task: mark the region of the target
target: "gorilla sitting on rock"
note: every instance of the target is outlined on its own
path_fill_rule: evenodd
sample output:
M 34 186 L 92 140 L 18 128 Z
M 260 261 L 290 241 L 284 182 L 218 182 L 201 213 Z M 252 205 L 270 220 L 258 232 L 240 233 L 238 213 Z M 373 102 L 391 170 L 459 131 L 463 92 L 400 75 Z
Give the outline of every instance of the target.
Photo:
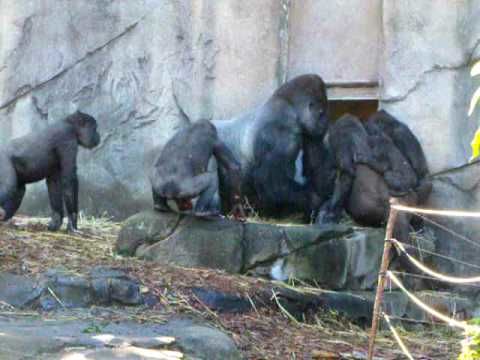
M 243 209 L 241 204 L 240 173 L 240 165 L 231 152 L 218 138 L 216 129 L 210 122 L 203 120 L 178 131 L 166 144 L 155 163 L 150 174 L 150 178 L 155 209 L 162 211 L 173 211 L 181 213 L 189 213 L 198 216 L 218 215 L 220 212 L 212 212 L 210 203 L 217 189 L 218 176 L 216 171 L 209 171 L 208 166 L 210 159 L 214 156 L 218 163 L 218 171 L 221 175 L 224 182 L 220 182 L 220 193 L 222 201 L 222 211 L 227 212 L 232 210 L 234 216 L 239 219 L 244 217 Z
M 12 217 L 19 208 L 25 193 L 25 185 L 31 183 L 46 179 L 50 203 L 53 213 L 51 220 L 48 226 L 49 230 L 56 231 L 61 227 L 64 215 L 64 201 L 68 217 L 68 231 L 75 231 L 77 227 L 78 203 L 77 154 L 79 146 L 91 149 L 98 145 L 100 141 L 100 136 L 97 131 L 97 124 L 95 119 L 91 116 L 78 111 L 62 120 L 53 124 L 42 130 L 10 141 L 0 151 L 0 220 L 6 221 Z
M 400 122 L 384 111 L 380 111 L 371 116 L 364 127 L 356 117 L 346 114 L 329 127 L 328 140 L 337 168 L 333 194 L 329 200 L 323 204 L 315 222 L 319 223 L 332 222 L 338 221 L 344 209 L 358 223 L 365 226 L 380 226 L 385 223 L 388 213 L 390 197 L 400 197 L 400 201 L 409 205 L 415 205 L 424 201 L 428 196 L 431 190 L 431 181 L 427 178 L 428 170 L 424 154 L 418 141 L 408 127 Z M 397 220 L 396 238 L 402 241 L 408 241 L 409 226 L 411 217 L 408 213 L 400 213 Z M 319 155 L 317 165 L 314 158 L 310 162 L 309 166 L 324 166 L 319 162 L 324 162 Z M 396 141 L 388 135 L 395 136 Z
M 303 213 L 309 217 L 311 212 L 319 206 L 319 198 L 308 181 L 297 181 L 296 176 L 296 164 L 307 138 L 318 143 L 322 142 L 328 126 L 327 110 L 328 106 L 325 84 L 318 75 L 308 74 L 296 77 L 279 87 L 265 103 L 253 111 L 229 120 L 214 121 L 220 138 L 232 151 L 239 160 L 242 168 L 242 191 L 254 209 L 262 215 L 271 216 L 282 216 L 294 213 Z

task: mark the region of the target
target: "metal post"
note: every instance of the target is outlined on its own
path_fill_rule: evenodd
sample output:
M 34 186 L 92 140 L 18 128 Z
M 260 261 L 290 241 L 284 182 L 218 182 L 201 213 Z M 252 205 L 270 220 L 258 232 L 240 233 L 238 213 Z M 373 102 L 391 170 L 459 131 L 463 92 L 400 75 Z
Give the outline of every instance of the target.
M 380 269 L 378 277 L 378 281 L 373 311 L 372 322 L 367 359 L 372 360 L 373 358 L 375 340 L 378 326 L 379 317 L 383 300 L 386 273 L 388 269 L 392 244 L 390 240 L 393 236 L 393 231 L 397 216 L 397 209 L 390 208 L 389 216 L 386 228 L 384 247 Z M 390 198 L 390 205 L 398 204 L 398 199 Z

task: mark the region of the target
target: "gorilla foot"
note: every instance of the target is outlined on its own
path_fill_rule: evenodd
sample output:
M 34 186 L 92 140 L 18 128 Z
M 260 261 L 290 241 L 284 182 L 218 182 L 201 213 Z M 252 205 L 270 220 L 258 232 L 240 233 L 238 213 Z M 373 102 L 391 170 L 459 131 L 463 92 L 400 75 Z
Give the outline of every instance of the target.
M 214 211 L 197 211 L 190 213 L 186 213 L 186 212 L 183 214 L 190 214 L 196 217 L 205 218 L 214 217 L 218 217 L 222 216 L 220 212 Z
M 171 209 L 166 206 L 162 204 L 154 204 L 154 210 L 161 212 L 171 212 Z
M 316 224 L 325 224 L 338 223 L 340 220 L 342 215 L 343 214 L 338 212 L 325 210 L 320 210 L 316 218 L 315 223 Z
M 50 221 L 48 225 L 48 230 L 54 232 L 58 231 L 62 225 L 63 221 L 63 216 L 60 215 L 60 214 L 54 213 L 56 214 L 53 214 Z
M 67 232 L 70 233 L 79 233 L 77 225 L 77 215 L 75 214 L 73 214 L 69 216 L 67 227 Z

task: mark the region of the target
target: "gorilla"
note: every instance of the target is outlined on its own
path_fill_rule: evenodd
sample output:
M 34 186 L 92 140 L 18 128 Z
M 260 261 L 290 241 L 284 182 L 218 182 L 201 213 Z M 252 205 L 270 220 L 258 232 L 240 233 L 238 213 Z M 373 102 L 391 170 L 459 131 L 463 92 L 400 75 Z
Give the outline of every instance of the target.
M 323 139 L 316 139 L 308 136 L 304 138 L 301 168 L 303 177 L 306 179 L 306 182 L 310 190 L 318 199 L 318 203 L 321 204 L 328 200 L 334 191 L 334 186 L 336 175 L 336 163 L 332 151 L 328 145 L 328 135 Z M 315 216 L 315 209 L 312 209 L 312 213 L 304 220 L 308 222 L 312 221 Z
M 317 223 L 333 221 L 338 221 L 344 209 L 359 224 L 365 226 L 381 226 L 387 221 L 390 197 L 398 197 L 401 203 L 414 206 L 424 201 L 429 195 L 431 188 L 431 183 L 427 176 L 428 170 L 423 152 L 418 141 L 408 128 L 392 117 L 388 118 L 388 124 L 390 132 L 384 131 L 385 126 L 379 125 L 378 112 L 364 125 L 355 117 L 348 114 L 343 116 L 330 126 L 327 138 L 331 151 L 329 156 L 334 159 L 337 168 L 333 193 L 330 199 L 323 204 L 316 219 Z M 409 213 L 401 212 L 398 216 L 394 235 L 399 241 L 409 242 L 410 225 L 412 218 Z M 405 132 L 404 136 L 415 141 L 418 146 L 408 150 L 409 155 L 413 158 L 418 155 L 411 163 L 388 134 L 392 134 L 400 138 L 399 132 Z M 308 166 L 324 167 L 326 152 L 310 159 Z M 331 178 L 333 169 L 323 175 Z M 415 171 L 412 163 L 418 165 L 419 172 Z M 424 178 L 420 179 L 420 174 L 424 174 Z M 383 110 L 380 114 L 387 114 Z
M 412 191 L 416 188 L 418 180 L 417 176 L 410 163 L 392 141 L 375 122 L 368 121 L 365 125 L 368 135 L 368 141 L 374 160 L 383 171 L 383 177 L 388 186 L 389 191 L 392 196 L 402 196 Z
M 317 223 L 332 222 L 337 222 L 340 218 L 349 196 L 355 178 L 357 174 L 357 164 L 362 164 L 366 165 L 379 174 L 383 174 L 386 164 L 378 163 L 372 155 L 369 142 L 369 137 L 367 132 L 359 119 L 354 116 L 349 114 L 345 114 L 333 123 L 328 130 L 328 145 L 337 168 L 333 193 L 328 201 L 324 202 L 317 217 Z M 323 155 L 318 154 L 318 159 L 312 159 L 309 166 L 322 167 L 325 161 L 323 157 L 328 156 L 325 152 Z M 323 176 L 332 177 L 331 169 L 329 174 Z M 320 172 L 317 176 L 322 176 Z
M 401 153 L 408 161 L 415 172 L 417 177 L 417 182 L 415 191 L 417 194 L 419 203 L 425 202 L 430 194 L 432 189 L 432 183 L 429 177 L 429 171 L 425 155 L 420 143 L 409 127 L 395 118 L 385 110 L 380 110 L 371 115 L 367 121 L 367 124 L 375 124 L 390 138 Z
M 224 182 L 220 181 L 220 191 L 222 202 L 222 209 L 225 213 L 233 209 L 233 215 L 237 218 L 244 218 L 241 202 L 241 190 L 240 165 L 232 153 L 224 143 L 219 140 L 216 129 L 209 121 L 203 120 L 180 130 L 167 142 L 154 164 L 149 175 L 152 188 L 154 207 L 160 211 L 173 211 L 181 213 L 192 213 L 198 216 L 218 215 L 210 211 L 210 202 L 217 189 L 218 176 L 216 171 L 209 171 L 208 164 L 213 155 L 217 161 L 218 165 L 218 172 L 222 174 L 222 178 Z
M 67 212 L 68 220 L 67 230 L 72 231 L 77 230 L 78 201 L 77 154 L 79 146 L 91 149 L 97 146 L 100 142 L 100 136 L 97 130 L 97 123 L 93 116 L 77 111 L 58 122 L 51 125 L 40 131 L 9 141 L 0 151 L 0 220 L 6 221 L 12 217 L 18 209 L 25 194 L 25 185 L 31 183 L 46 179 L 50 203 L 53 213 L 48 227 L 49 231 L 56 231 L 61 227 L 64 215 L 64 201 Z
M 229 120 L 213 121 L 220 137 L 240 161 L 242 169 L 242 182 L 241 187 L 250 204 L 262 215 L 279 217 L 295 213 L 303 213 L 309 215 L 312 210 L 318 206 L 318 198 L 304 178 L 296 179 L 296 175 L 300 175 L 296 171 L 303 148 L 305 139 L 309 137 L 321 143 L 327 130 L 328 124 L 328 108 L 326 91 L 324 82 L 318 75 L 308 74 L 296 77 L 280 86 L 264 104 L 252 111 Z

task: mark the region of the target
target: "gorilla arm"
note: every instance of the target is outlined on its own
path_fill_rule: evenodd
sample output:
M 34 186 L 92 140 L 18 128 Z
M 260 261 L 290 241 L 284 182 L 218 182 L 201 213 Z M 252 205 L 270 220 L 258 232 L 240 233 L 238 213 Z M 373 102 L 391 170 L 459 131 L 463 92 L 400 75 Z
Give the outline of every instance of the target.
M 252 174 L 253 180 L 258 197 L 261 201 L 261 204 L 269 204 L 268 208 L 263 209 L 278 216 L 283 212 L 309 212 L 311 209 L 310 199 L 314 194 L 307 185 L 302 185 L 296 182 L 294 178 L 295 168 L 295 160 L 300 149 L 294 144 L 302 143 L 295 137 L 300 136 L 291 131 L 285 132 L 277 131 L 268 135 L 272 142 L 262 144 L 262 154 L 256 158 L 260 159 Z
M 224 179 L 226 186 L 221 186 L 221 188 L 226 190 L 220 192 L 228 192 L 228 194 L 220 194 L 225 196 L 221 196 L 222 200 L 222 207 L 226 210 L 231 210 L 235 218 L 245 218 L 244 210 L 241 201 L 241 194 L 242 196 L 241 185 L 242 181 L 241 166 L 229 148 L 221 141 L 218 139 L 213 148 L 213 154 L 218 162 L 219 170 L 221 174 L 220 178 Z

